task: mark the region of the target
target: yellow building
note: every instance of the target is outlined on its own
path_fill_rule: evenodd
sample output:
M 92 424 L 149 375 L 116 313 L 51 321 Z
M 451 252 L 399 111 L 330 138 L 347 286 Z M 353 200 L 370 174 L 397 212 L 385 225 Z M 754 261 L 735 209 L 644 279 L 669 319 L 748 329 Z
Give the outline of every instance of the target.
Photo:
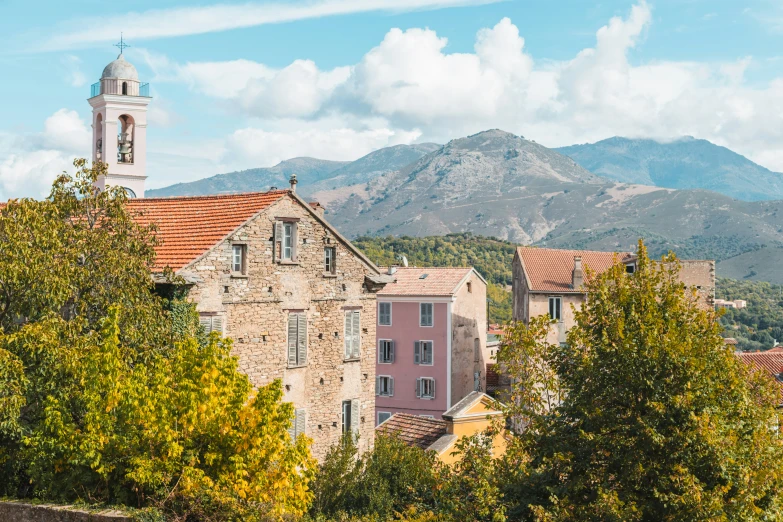
M 456 443 L 462 436 L 471 436 L 486 430 L 492 422 L 503 422 L 500 402 L 481 392 L 473 391 L 442 415 L 443 420 L 401 413 L 395 414 L 376 428 L 376 434 L 395 435 L 409 445 L 436 452 L 442 462 L 450 464 L 456 461 L 458 457 L 453 455 Z M 494 437 L 493 446 L 493 455 L 498 456 L 505 453 L 507 432 L 503 430 Z

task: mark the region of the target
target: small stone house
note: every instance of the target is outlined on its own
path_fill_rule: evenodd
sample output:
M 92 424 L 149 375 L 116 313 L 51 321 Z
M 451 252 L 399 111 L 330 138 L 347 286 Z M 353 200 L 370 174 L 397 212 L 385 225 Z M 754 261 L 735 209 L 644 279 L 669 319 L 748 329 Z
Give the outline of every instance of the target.
M 609 269 L 616 262 L 623 263 L 629 276 L 636 270 L 636 256 L 629 252 L 608 252 L 526 247 L 518 247 L 512 263 L 512 293 L 513 319 L 527 323 L 534 317 L 548 314 L 556 323 L 551 327 L 548 343 L 565 343 L 567 332 L 575 323 L 572 307 L 578 311 L 587 296 L 583 288 L 587 267 L 594 273 L 601 273 Z M 679 278 L 688 288 L 696 289 L 699 306 L 713 307 L 715 288 L 715 261 L 697 260 L 680 260 L 681 266 Z
M 280 378 L 284 385 L 284 400 L 294 403 L 296 411 L 292 435 L 304 433 L 313 439 L 312 454 L 320 460 L 346 430 L 359 434 L 360 449 L 369 448 L 374 438 L 376 293 L 394 279 L 386 275 L 324 220 L 319 207 L 303 201 L 293 190 L 276 190 L 268 192 L 213 196 L 135 199 L 127 202 L 138 223 L 154 223 L 158 226 L 157 271 L 169 267 L 186 281 L 189 299 L 196 304 L 203 327 L 231 338 L 242 370 L 256 387 Z

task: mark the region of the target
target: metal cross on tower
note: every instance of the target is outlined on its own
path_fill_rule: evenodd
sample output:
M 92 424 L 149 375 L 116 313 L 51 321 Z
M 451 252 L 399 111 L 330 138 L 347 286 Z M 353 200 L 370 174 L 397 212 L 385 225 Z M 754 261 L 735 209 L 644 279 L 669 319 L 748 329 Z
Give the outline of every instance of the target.
M 122 55 L 124 48 L 130 47 L 130 45 L 124 43 L 122 33 L 121 34 L 121 39 L 119 43 L 114 45 L 119 48 L 121 52 Z

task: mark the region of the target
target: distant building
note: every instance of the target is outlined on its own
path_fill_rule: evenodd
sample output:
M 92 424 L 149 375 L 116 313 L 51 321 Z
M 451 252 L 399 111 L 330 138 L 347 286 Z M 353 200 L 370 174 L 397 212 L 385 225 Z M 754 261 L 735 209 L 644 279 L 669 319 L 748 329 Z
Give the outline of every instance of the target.
M 395 413 L 430 416 L 437 419 L 454 405 L 474 390 L 483 390 L 485 385 L 484 364 L 486 341 L 486 282 L 474 268 L 423 268 L 401 267 L 389 269 L 389 274 L 396 278 L 396 282 L 388 285 L 378 294 L 376 340 L 376 423 L 380 424 Z
M 457 457 L 453 455 L 455 443 L 463 436 L 472 436 L 487 429 L 492 422 L 502 422 L 503 413 L 499 403 L 482 392 L 472 392 L 442 415 L 443 421 L 404 413 L 396 413 L 376 428 L 376 433 L 396 436 L 409 445 L 436 452 L 440 461 L 450 464 L 456 461 Z M 508 434 L 503 430 L 495 436 L 493 443 L 493 456 L 498 457 L 505 452 Z
M 512 267 L 513 273 L 513 319 L 527 323 L 534 317 L 548 314 L 557 322 L 552 328 L 548 339 L 549 343 L 562 343 L 566 341 L 566 333 L 575 323 L 571 305 L 578 311 L 587 296 L 584 287 L 587 267 L 595 273 L 602 273 L 611 267 L 616 261 L 624 264 L 629 275 L 636 271 L 636 256 L 629 252 L 609 252 L 568 250 L 528 247 L 519 247 L 515 254 Z M 713 307 L 715 283 L 715 261 L 681 260 L 680 280 L 689 288 L 696 290 L 698 302 L 704 308 Z
M 737 300 L 729 301 L 721 299 L 715 299 L 714 302 L 716 308 L 739 309 L 747 308 L 747 301 L 738 299 Z

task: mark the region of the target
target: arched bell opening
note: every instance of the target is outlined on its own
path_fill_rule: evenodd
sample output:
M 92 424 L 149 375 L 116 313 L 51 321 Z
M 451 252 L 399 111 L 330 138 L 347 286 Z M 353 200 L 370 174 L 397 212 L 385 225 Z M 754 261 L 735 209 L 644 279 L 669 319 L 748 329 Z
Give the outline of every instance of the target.
M 129 164 L 133 163 L 134 155 L 134 137 L 135 127 L 133 118 L 129 115 L 121 115 L 118 120 L 118 136 L 117 141 L 118 145 L 117 152 L 117 162 L 123 164 Z

